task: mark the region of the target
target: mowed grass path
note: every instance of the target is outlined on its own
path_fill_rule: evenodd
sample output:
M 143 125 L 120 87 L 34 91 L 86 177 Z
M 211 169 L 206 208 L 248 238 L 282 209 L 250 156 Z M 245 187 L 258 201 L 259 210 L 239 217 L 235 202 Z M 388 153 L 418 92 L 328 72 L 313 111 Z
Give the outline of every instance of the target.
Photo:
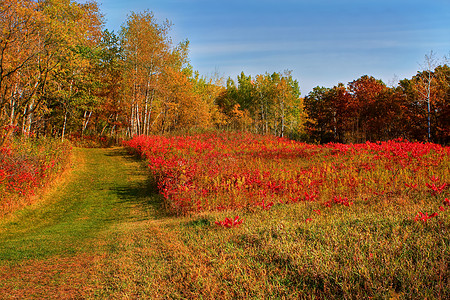
M 144 165 L 130 156 L 121 148 L 113 149 L 75 149 L 73 171 L 69 173 L 67 178 L 35 204 L 20 211 L 0 222 L 0 299 L 61 298 L 108 298 L 112 295 L 119 297 L 133 297 L 133 293 L 137 293 L 134 280 L 140 267 L 134 256 L 140 251 L 139 243 L 147 235 L 141 231 L 151 231 L 152 238 L 161 235 L 158 223 L 166 217 L 160 206 L 161 200 L 149 182 L 148 172 Z

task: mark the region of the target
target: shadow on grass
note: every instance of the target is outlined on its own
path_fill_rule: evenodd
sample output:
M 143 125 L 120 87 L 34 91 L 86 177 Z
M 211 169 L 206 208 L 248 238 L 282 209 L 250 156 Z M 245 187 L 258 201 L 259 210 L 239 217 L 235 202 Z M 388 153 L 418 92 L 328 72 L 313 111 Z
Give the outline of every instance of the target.
M 152 176 L 148 168 L 145 160 L 136 155 L 130 154 L 125 148 L 114 148 L 105 155 L 108 156 L 119 156 L 132 163 L 140 165 L 139 167 L 130 171 L 129 175 L 133 177 L 133 180 L 129 181 L 127 185 L 118 186 L 111 189 L 118 196 L 120 204 L 129 204 L 139 208 L 147 213 L 146 215 L 142 216 L 140 220 L 152 218 L 153 219 L 162 219 L 175 216 L 166 210 L 164 203 L 164 200 L 161 194 L 158 193 L 157 183 Z
M 150 219 L 162 219 L 174 216 L 168 212 L 164 206 L 164 201 L 162 196 L 157 192 L 155 184 L 149 178 L 141 183 L 137 184 L 132 184 L 124 186 L 118 186 L 111 189 L 117 195 L 119 199 L 118 203 L 124 205 L 131 205 L 138 208 L 142 211 L 147 213 L 144 213 L 139 220 Z
M 105 155 L 105 156 L 114 157 L 122 157 L 129 161 L 141 163 L 144 165 L 145 165 L 145 160 L 140 157 L 140 156 L 136 154 L 132 154 L 128 152 L 126 148 L 122 147 L 116 147 L 107 149 L 105 149 L 109 151 Z

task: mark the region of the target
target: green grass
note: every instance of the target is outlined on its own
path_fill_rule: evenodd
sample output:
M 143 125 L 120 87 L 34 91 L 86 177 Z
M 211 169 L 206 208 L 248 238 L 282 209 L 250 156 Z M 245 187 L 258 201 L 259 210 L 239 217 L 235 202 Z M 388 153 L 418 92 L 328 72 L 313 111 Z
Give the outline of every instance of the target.
M 77 159 L 71 179 L 57 190 L 47 195 L 43 201 L 20 211 L 0 224 L 0 238 L 2 242 L 0 248 L 0 259 L 4 261 L 10 261 L 34 258 L 44 258 L 50 255 L 63 255 L 85 250 L 90 248 L 91 239 L 95 239 L 99 233 L 110 225 L 126 218 L 127 210 L 127 205 L 121 205 L 121 189 L 127 182 L 127 175 L 123 165 L 119 159 L 121 154 L 118 149 L 110 151 L 110 159 L 100 150 L 89 150 L 89 155 L 85 149 L 76 149 Z M 112 161 L 107 164 L 106 158 Z
M 206 212 L 196 215 L 179 217 L 167 214 L 143 163 L 126 154 L 121 148 L 109 149 L 75 149 L 74 169 L 68 178 L 39 202 L 14 214 L 0 223 L 0 296 L 5 298 L 114 299 L 286 299 L 394 298 L 407 299 L 416 298 L 443 299 L 450 298 L 450 211 L 439 212 L 439 218 L 433 218 L 426 223 L 413 221 L 418 211 L 429 211 L 439 206 L 442 197 L 427 196 L 407 205 L 402 200 L 383 196 L 372 203 L 357 203 L 349 207 L 335 205 L 331 209 L 314 202 L 274 206 L 269 210 Z M 217 226 L 214 222 L 235 215 L 243 217 L 244 221 L 240 226 L 228 229 Z M 313 209 L 321 209 L 321 215 L 317 214 Z
M 129 224 L 161 215 L 160 200 L 148 179 L 148 172 L 141 162 L 126 154 L 122 148 L 108 149 L 74 149 L 74 166 L 70 176 L 36 203 L 11 215 L 0 221 L 0 295 L 25 295 L 39 299 L 42 295 L 66 297 L 62 294 L 46 292 L 73 290 L 67 293 L 69 299 L 72 294 L 84 296 L 85 289 L 76 289 L 71 280 L 66 280 L 74 274 L 84 274 L 76 280 L 82 286 L 88 284 L 95 285 L 100 280 L 96 274 L 97 264 L 115 246 L 115 236 L 123 236 L 134 230 Z M 23 277 L 29 282 L 39 282 L 31 286 L 22 281 Z

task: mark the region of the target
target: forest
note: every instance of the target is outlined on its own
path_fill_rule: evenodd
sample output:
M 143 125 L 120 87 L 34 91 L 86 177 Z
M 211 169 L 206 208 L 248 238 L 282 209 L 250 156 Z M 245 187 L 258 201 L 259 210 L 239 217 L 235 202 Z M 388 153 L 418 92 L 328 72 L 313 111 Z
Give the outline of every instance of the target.
M 253 76 L 242 73 L 236 79 L 210 78 L 200 75 L 189 63 L 189 40 L 174 44 L 170 36 L 171 22 L 167 20 L 159 22 L 151 11 L 131 12 L 119 32 L 115 33 L 104 28 L 104 19 L 97 3 L 93 1 L 82 4 L 72 0 L 43 0 L 39 1 L 5 0 L 0 3 L 0 114 L 1 146 L 12 136 L 47 136 L 77 140 L 93 138 L 115 141 L 124 140 L 140 134 L 161 134 L 183 130 L 203 130 L 212 128 L 247 131 L 260 134 L 268 134 L 316 143 L 339 142 L 349 143 L 392 139 L 401 137 L 413 141 L 426 141 L 444 144 L 450 143 L 450 69 L 444 60 L 438 61 L 432 53 L 425 58 L 425 67 L 412 78 L 400 80 L 394 87 L 389 87 L 379 79 L 366 75 L 346 84 L 340 83 L 333 87 L 316 87 L 305 97 L 301 97 L 300 84 L 288 71 L 261 74 Z

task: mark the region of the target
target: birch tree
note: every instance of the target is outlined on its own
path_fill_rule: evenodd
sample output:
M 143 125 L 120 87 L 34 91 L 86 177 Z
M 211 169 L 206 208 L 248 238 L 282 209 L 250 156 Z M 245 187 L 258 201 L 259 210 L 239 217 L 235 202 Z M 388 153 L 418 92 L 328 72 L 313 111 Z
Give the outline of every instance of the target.
M 418 81 L 417 89 L 421 96 L 422 100 L 426 103 L 427 117 L 427 138 L 430 143 L 432 139 L 431 134 L 431 120 L 432 98 L 432 91 L 434 87 L 435 75 L 434 70 L 439 64 L 434 52 L 430 50 L 430 53 L 425 56 L 423 64 L 421 66 L 422 70 L 423 71 L 417 74 L 417 83 Z
M 168 20 L 159 25 L 152 13 L 147 11 L 142 13 L 131 13 L 126 23 L 121 32 L 122 42 L 126 63 L 126 75 L 125 80 L 127 85 L 129 101 L 130 127 L 130 135 L 150 134 L 154 107 L 161 76 L 164 72 L 164 69 L 169 62 L 171 43 L 168 33 L 171 25 Z

